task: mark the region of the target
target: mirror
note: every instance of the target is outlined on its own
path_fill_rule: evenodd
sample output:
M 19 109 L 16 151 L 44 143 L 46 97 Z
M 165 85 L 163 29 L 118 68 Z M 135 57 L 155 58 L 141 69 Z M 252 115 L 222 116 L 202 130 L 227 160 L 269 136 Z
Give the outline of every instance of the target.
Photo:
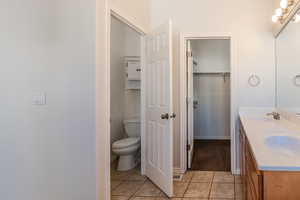
M 285 111 L 300 113 L 300 20 L 297 19 L 297 13 L 283 30 L 276 40 L 276 52 L 277 74 L 277 99 L 276 103 L 278 108 Z M 300 10 L 298 13 L 300 14 Z

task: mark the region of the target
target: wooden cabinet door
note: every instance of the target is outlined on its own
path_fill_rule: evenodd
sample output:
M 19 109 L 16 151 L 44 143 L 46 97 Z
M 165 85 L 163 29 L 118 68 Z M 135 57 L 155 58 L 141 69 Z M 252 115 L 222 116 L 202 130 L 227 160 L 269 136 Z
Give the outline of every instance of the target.
M 245 133 L 244 133 L 242 125 L 241 124 L 239 137 L 240 143 L 240 151 L 239 155 L 240 165 L 241 178 L 242 182 L 242 199 L 247 199 L 245 198 L 246 196 L 246 174 L 245 157 Z
M 254 199 L 261 200 L 262 198 L 262 187 L 263 189 L 262 180 L 262 176 L 256 165 L 256 162 L 253 156 L 252 151 L 250 147 L 250 145 L 246 138 L 245 143 L 245 155 L 246 175 L 247 187 L 247 194 L 251 193 L 251 198 Z M 248 190 L 252 190 L 250 191 L 248 191 Z

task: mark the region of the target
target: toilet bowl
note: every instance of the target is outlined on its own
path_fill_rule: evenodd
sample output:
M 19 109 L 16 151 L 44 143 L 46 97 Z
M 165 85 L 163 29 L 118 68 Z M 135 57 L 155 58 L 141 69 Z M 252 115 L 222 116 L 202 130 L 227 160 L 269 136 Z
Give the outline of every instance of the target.
M 138 151 L 140 148 L 140 121 L 137 119 L 130 119 L 128 120 L 124 120 L 123 122 L 125 130 L 126 133 L 128 137 L 117 141 L 113 143 L 112 148 L 113 153 L 114 153 L 119 156 L 119 158 L 117 170 L 120 171 L 126 171 L 134 168 L 138 164 L 138 160 L 137 155 L 138 155 Z

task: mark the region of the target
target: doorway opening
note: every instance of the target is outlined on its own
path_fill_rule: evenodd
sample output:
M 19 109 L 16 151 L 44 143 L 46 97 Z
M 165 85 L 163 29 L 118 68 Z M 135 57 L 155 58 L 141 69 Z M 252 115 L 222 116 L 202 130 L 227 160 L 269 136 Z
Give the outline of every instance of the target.
M 114 196 L 123 195 L 131 196 L 130 190 L 125 194 L 123 190 L 131 184 L 133 187 L 136 183 L 143 184 L 146 179 L 141 173 L 141 107 L 141 40 L 142 35 L 134 29 L 113 15 L 111 15 L 110 28 L 110 130 L 111 156 L 111 194 Z
M 110 195 L 113 198 L 131 198 L 148 196 L 155 197 L 167 196 L 171 197 L 173 194 L 173 121 L 176 115 L 173 111 L 173 53 L 172 49 L 173 35 L 171 22 L 166 23 L 158 27 L 148 34 L 146 34 L 127 20 L 111 10 L 109 32 L 110 44 L 109 42 L 110 55 L 109 59 L 110 67 L 110 143 L 110 156 L 111 160 L 110 177 L 108 180 L 111 186 Z
M 186 152 L 187 158 L 187 169 L 205 171 L 231 171 L 231 111 L 231 42 L 230 38 L 198 38 L 186 40 L 186 92 L 187 99 L 186 108 L 186 125 L 187 148 Z

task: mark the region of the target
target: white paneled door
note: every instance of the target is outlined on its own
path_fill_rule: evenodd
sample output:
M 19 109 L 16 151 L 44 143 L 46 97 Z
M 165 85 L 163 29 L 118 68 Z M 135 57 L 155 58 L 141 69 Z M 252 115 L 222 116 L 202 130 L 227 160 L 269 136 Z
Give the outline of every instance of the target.
M 193 84 L 193 56 L 192 54 L 191 43 L 189 39 L 187 42 L 187 68 L 187 107 L 188 115 L 187 113 L 188 125 L 188 131 L 187 129 L 188 135 L 188 149 L 187 147 L 188 155 L 188 168 L 191 168 L 193 155 L 194 149 L 194 109 Z
M 148 177 L 170 197 L 173 195 L 173 120 L 176 114 L 173 114 L 172 95 L 172 24 L 170 22 L 155 30 L 150 34 L 146 36 L 146 60 L 145 64 L 146 72 L 145 88 L 146 106 L 145 112 L 146 116 L 145 121 L 146 156 L 145 170 L 146 176 Z

